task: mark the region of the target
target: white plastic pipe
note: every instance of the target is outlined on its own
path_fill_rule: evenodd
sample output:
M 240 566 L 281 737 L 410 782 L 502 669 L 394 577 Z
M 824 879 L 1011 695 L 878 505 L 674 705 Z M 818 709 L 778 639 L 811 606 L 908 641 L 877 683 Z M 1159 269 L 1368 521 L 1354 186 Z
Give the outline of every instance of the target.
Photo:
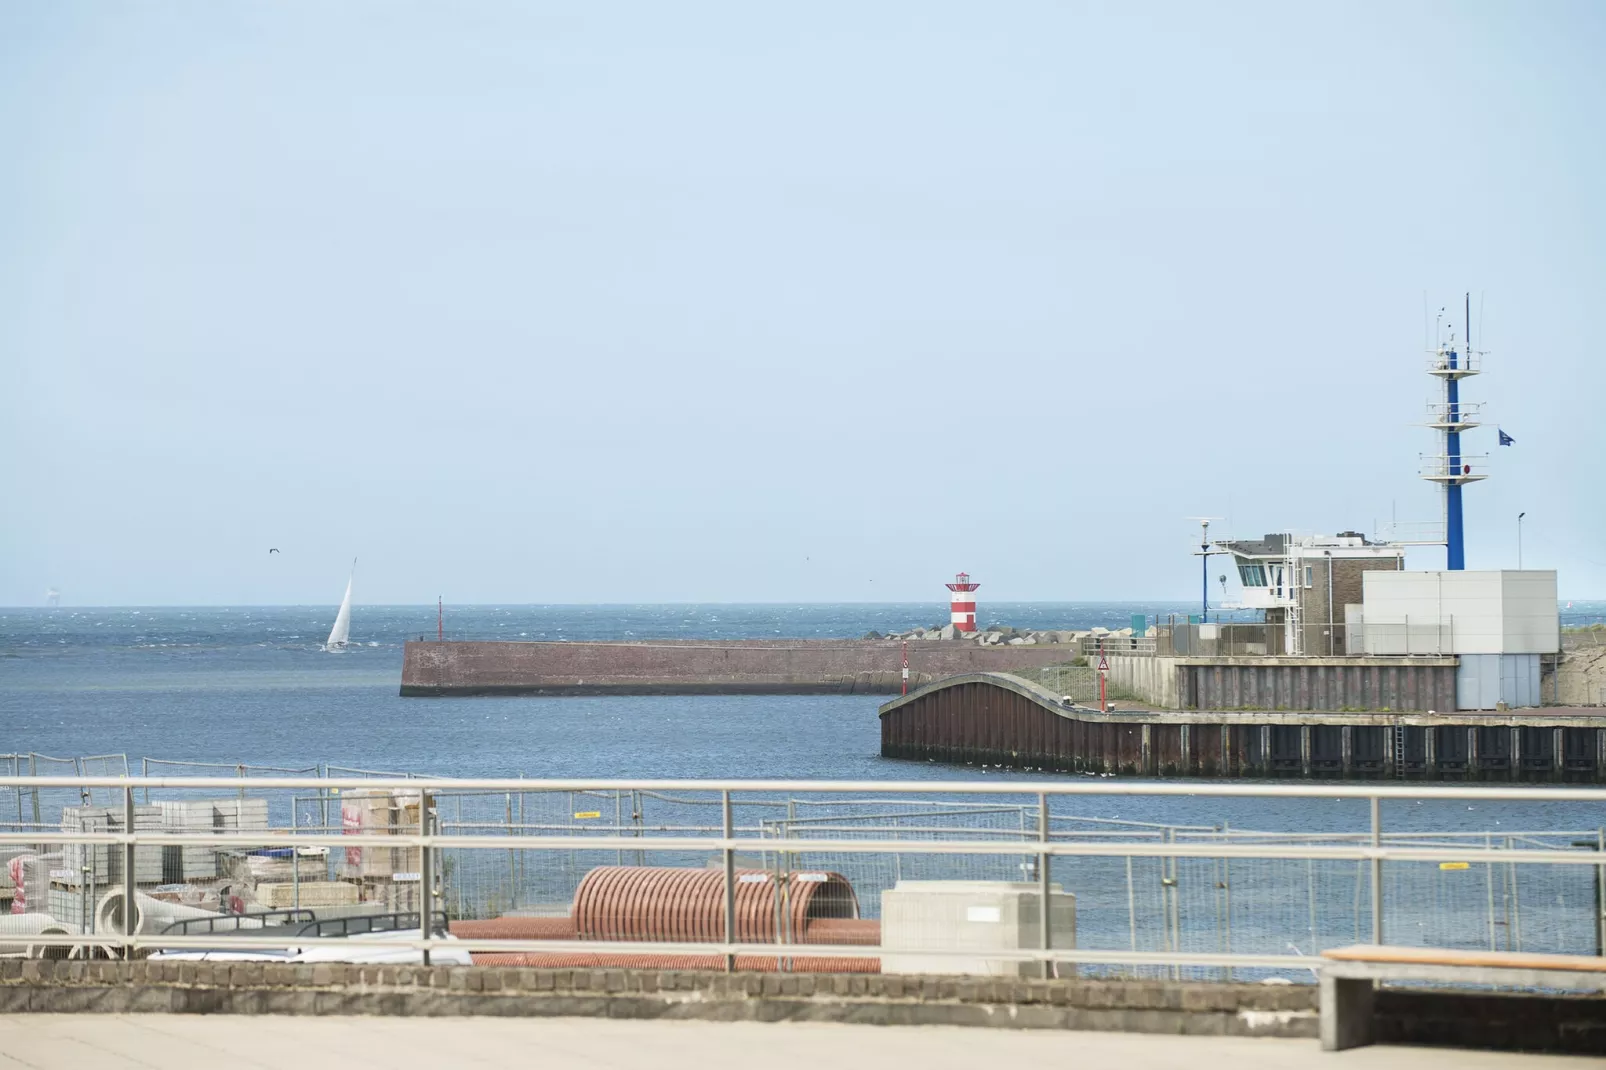
M 0 954 L 13 955 L 27 953 L 31 942 L 10 939 L 17 936 L 66 935 L 76 931 L 74 927 L 59 922 L 48 913 L 27 913 L 14 915 L 0 915 Z
M 164 901 L 136 892 L 134 911 L 134 933 L 147 933 L 156 932 L 177 920 L 220 916 L 215 912 Z M 95 932 L 113 935 L 123 933 L 123 889 L 115 889 L 105 894 L 98 902 L 95 913 Z
M 77 927 L 67 923 L 58 921 L 49 914 L 38 913 L 15 915 L 0 915 L 0 955 L 24 955 L 30 958 L 66 959 L 74 949 L 69 946 L 53 946 L 37 944 L 31 941 L 11 939 L 17 937 L 72 935 L 77 934 Z

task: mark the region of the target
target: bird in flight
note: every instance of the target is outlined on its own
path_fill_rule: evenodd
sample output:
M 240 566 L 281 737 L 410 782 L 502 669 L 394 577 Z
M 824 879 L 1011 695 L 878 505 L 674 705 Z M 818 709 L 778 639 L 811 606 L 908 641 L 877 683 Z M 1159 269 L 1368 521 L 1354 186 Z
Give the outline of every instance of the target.
M 272 554 L 281 552 L 276 548 L 270 548 L 268 553 Z

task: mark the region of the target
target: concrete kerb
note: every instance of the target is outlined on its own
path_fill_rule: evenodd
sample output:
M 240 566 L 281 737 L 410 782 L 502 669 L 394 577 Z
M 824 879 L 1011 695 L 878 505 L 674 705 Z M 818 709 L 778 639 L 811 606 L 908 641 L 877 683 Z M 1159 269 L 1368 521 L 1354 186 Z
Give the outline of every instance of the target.
M 319 965 L 313 966 L 251 963 L 71 962 L 0 960 L 0 1013 L 205 1013 L 323 1015 L 489 1016 L 655 1018 L 733 1021 L 818 1021 L 869 1024 L 924 1024 L 1314 1038 L 1318 1035 L 1316 991 L 1310 987 L 1149 981 L 1055 981 L 880 975 L 770 975 L 661 970 Z

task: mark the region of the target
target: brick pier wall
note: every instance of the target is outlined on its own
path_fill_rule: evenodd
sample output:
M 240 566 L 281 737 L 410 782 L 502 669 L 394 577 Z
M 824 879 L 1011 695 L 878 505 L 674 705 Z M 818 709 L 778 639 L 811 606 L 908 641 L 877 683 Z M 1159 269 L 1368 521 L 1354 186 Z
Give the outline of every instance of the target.
M 835 640 L 745 641 L 551 642 L 407 642 L 400 693 L 405 696 L 496 694 L 800 694 L 845 693 L 896 694 L 901 690 L 901 645 L 895 641 Z M 908 643 L 912 688 L 941 677 L 968 672 L 1032 668 L 1071 661 L 1078 652 L 1072 645 L 982 646 L 973 642 L 924 640 Z

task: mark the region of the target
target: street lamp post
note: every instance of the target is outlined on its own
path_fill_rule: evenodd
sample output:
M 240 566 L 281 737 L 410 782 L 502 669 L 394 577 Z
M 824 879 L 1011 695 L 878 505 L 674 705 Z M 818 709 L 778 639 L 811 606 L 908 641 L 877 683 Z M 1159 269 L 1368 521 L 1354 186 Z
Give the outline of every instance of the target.
M 1522 570 L 1522 521 L 1526 514 L 1525 512 L 1519 512 L 1517 519 L 1518 564 L 1518 571 Z

